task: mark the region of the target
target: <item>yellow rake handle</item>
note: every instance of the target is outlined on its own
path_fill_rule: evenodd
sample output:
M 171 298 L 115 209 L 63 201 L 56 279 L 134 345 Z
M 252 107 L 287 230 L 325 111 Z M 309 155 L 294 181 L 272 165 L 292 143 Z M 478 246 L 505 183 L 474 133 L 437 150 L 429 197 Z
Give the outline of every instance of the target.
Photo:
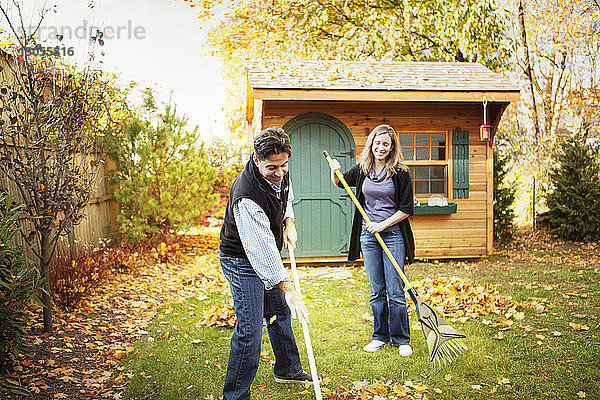
M 409 282 L 402 270 L 384 242 L 379 233 L 375 232 L 374 235 L 394 266 L 400 276 L 404 282 L 406 290 L 410 290 L 412 287 Z M 361 213 L 367 224 L 371 222 L 363 208 L 343 177 L 338 168 L 334 172 L 343 185 L 352 200 L 359 211 Z M 323 154 L 329 163 L 332 159 L 326 150 L 323 150 Z

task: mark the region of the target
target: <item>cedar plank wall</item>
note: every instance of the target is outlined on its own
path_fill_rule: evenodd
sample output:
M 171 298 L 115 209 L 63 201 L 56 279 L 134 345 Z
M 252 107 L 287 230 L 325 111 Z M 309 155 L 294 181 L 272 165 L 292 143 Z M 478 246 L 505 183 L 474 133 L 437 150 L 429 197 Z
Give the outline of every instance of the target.
M 357 156 L 362 150 L 369 132 L 380 123 L 388 123 L 398 131 L 451 131 L 455 129 L 468 130 L 470 135 L 469 156 L 469 171 L 470 191 L 468 199 L 448 199 L 457 203 L 457 213 L 445 215 L 422 215 L 410 217 L 415 236 L 417 257 L 431 258 L 484 256 L 491 253 L 491 224 L 490 220 L 492 203 L 487 211 L 486 204 L 489 200 L 487 189 L 492 184 L 486 173 L 486 145 L 479 141 L 478 127 L 482 122 L 482 106 L 478 103 L 440 103 L 410 102 L 393 103 L 389 102 L 333 102 L 289 101 L 263 101 L 262 127 L 281 127 L 293 117 L 309 112 L 318 112 L 325 113 L 337 118 L 347 126 L 353 134 L 357 149 Z M 452 196 L 452 188 L 448 187 L 448 194 Z M 448 171 L 451 180 L 451 166 Z

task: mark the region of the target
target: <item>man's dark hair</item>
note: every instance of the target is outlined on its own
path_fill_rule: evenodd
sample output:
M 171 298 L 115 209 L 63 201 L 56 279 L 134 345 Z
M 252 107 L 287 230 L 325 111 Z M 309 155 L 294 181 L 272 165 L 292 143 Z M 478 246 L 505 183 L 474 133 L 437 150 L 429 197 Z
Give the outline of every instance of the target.
M 259 160 L 264 160 L 271 155 L 274 154 L 286 153 L 291 157 L 291 146 L 290 139 L 283 129 L 271 127 L 264 130 L 254 139 L 254 153 Z

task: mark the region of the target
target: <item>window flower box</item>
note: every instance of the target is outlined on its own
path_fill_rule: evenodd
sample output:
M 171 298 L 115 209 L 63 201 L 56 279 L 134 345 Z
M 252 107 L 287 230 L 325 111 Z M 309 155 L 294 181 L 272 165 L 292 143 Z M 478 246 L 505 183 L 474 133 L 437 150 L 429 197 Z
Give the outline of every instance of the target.
M 420 205 L 414 207 L 414 215 L 424 215 L 445 214 L 453 214 L 457 212 L 457 203 L 448 203 L 448 206 L 436 206 Z

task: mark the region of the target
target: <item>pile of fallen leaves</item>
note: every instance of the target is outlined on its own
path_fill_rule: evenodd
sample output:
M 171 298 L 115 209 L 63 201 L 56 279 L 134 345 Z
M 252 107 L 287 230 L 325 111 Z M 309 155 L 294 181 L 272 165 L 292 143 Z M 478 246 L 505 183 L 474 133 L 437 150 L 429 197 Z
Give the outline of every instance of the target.
M 402 384 L 391 381 L 386 381 L 378 380 L 371 383 L 364 381 L 356 381 L 352 382 L 352 387 L 348 388 L 341 385 L 337 387 L 335 392 L 324 390 L 325 398 L 333 400 L 398 400 L 421 399 L 429 399 L 426 395 L 427 387 L 423 385 L 417 385 L 410 381 L 404 381 Z M 439 394 L 442 391 L 438 389 L 434 391 Z
M 202 325 L 211 326 L 218 326 L 222 327 L 235 328 L 236 319 L 234 307 L 231 297 L 228 297 L 222 304 L 205 313 L 204 319 L 201 323 Z
M 203 291 L 218 292 L 228 294 L 229 292 L 229 287 L 226 279 L 221 270 L 217 254 L 206 254 L 197 258 L 187 266 L 186 270 L 182 273 L 182 284 L 185 286 L 190 286 L 195 288 L 199 291 Z
M 476 318 L 481 315 L 486 315 L 492 313 L 498 314 L 506 312 L 510 310 L 514 311 L 519 304 L 510 297 L 504 296 L 500 294 L 495 286 L 489 284 L 484 286 L 478 284 L 468 279 L 464 279 L 457 277 L 453 277 L 447 278 L 442 277 L 434 279 L 428 278 L 418 281 L 413 284 L 423 301 L 433 306 L 436 310 L 463 322 L 471 318 Z

